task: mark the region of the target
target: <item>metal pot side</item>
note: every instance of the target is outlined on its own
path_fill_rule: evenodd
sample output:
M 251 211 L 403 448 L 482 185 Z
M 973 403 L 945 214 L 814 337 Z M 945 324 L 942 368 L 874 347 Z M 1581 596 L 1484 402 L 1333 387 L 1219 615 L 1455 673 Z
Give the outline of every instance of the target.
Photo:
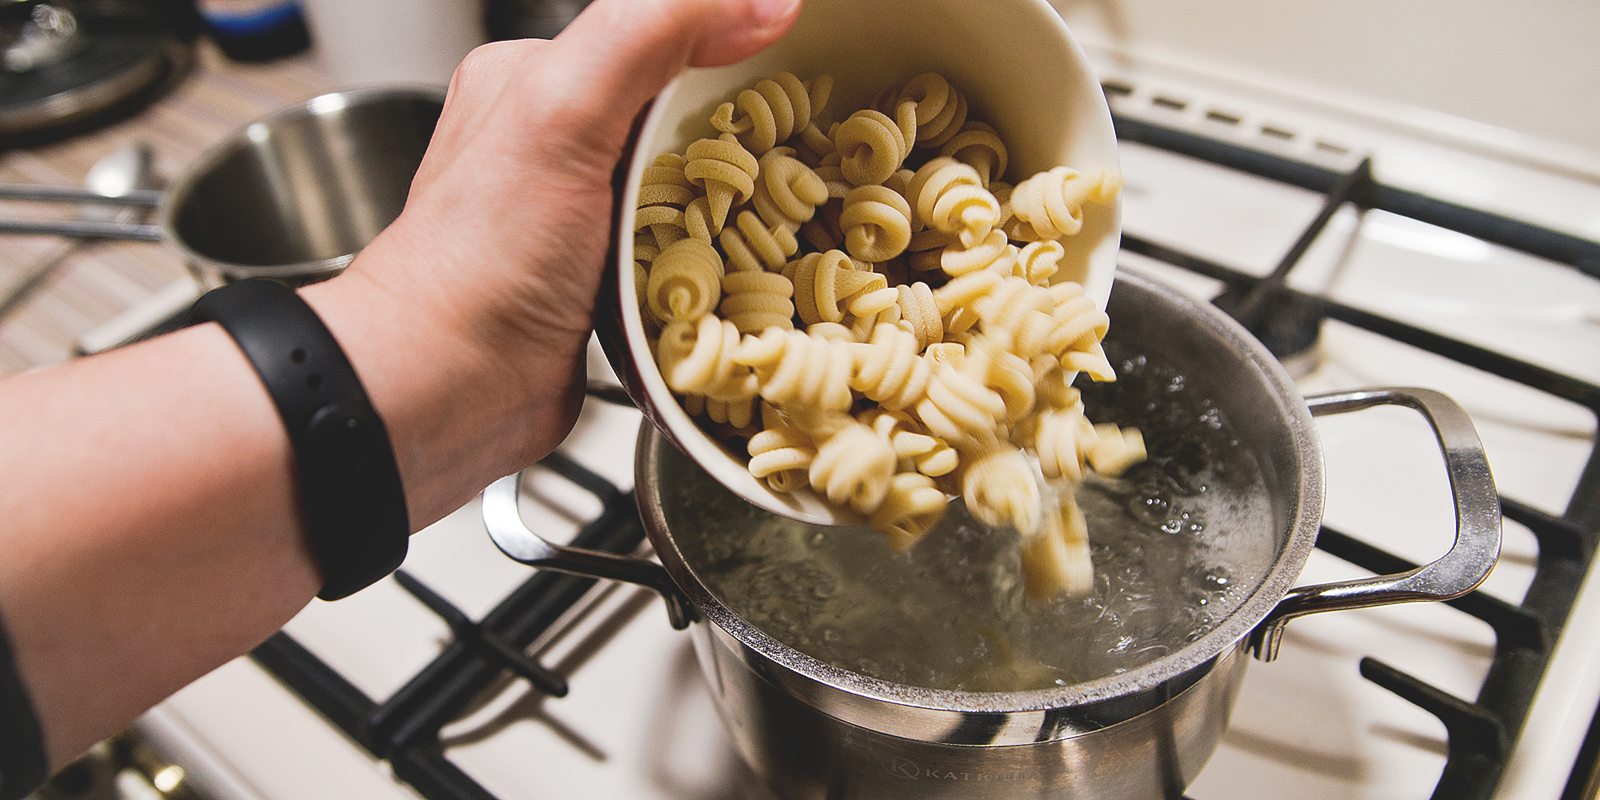
M 1246 505 L 1236 534 L 1221 545 L 1245 598 L 1197 639 L 1153 661 L 1107 677 L 1047 689 L 988 693 L 919 688 L 880 680 L 827 664 L 776 640 L 737 615 L 712 593 L 687 560 L 681 544 L 703 534 L 708 500 L 730 494 L 650 423 L 642 424 L 634 474 L 641 518 L 660 563 L 548 543 L 521 522 L 517 506 L 519 475 L 508 476 L 484 491 L 484 520 L 492 539 L 508 556 L 525 564 L 646 585 L 663 594 L 674 627 L 693 627 L 699 658 L 726 724 L 744 757 L 776 790 L 790 798 L 1004 797 L 1151 798 L 1175 796 L 1208 759 L 1225 727 L 1250 652 L 1270 661 L 1286 621 L 1309 613 L 1459 597 L 1480 585 L 1496 561 L 1501 537 L 1498 498 L 1477 433 L 1460 406 L 1430 389 L 1383 388 L 1303 398 L 1279 365 L 1248 332 L 1212 306 L 1147 278 L 1120 272 L 1108 309 L 1114 324 L 1106 340 L 1160 362 L 1181 365 L 1183 374 L 1232 421 L 1233 443 L 1259 471 L 1261 500 Z M 1323 494 L 1321 453 L 1311 415 L 1349 412 L 1384 404 L 1406 406 L 1421 413 L 1435 430 L 1455 497 L 1456 542 L 1439 560 L 1404 572 L 1336 583 L 1295 586 L 1320 530 Z M 1124 400 L 1122 424 L 1138 424 L 1138 405 Z M 1226 504 L 1206 512 L 1230 513 Z
M 772 679 L 765 660 L 714 624 L 692 628 L 697 655 L 720 716 L 745 762 L 785 800 L 834 800 L 916 798 L 1099 800 L 1135 800 L 1178 796 L 1209 760 L 1225 730 L 1248 663 L 1243 642 L 1203 668 L 1192 682 L 1167 683 L 1150 710 L 1100 729 L 1036 743 L 991 746 L 978 741 L 1007 723 L 1003 715 L 971 714 L 946 737 L 972 742 L 965 744 L 898 737 L 821 714 Z
M 743 620 L 711 593 L 685 556 L 674 536 L 697 535 L 698 497 L 721 488 L 652 428 L 641 429 L 636 476 L 642 515 L 659 560 L 701 616 L 746 646 L 749 666 L 827 715 L 893 736 L 948 742 L 948 732 L 972 725 L 970 715 L 985 715 L 992 730 L 983 743 L 1009 746 L 1065 738 L 1106 727 L 1150 711 L 1174 691 L 1188 685 L 1239 644 L 1291 588 L 1315 544 L 1322 508 L 1321 453 L 1308 410 L 1286 374 L 1257 341 L 1223 314 L 1158 283 L 1122 274 L 1111 297 L 1112 334 L 1174 363 L 1197 365 L 1186 372 L 1211 396 L 1226 399 L 1225 414 L 1250 424 L 1237 426 L 1242 448 L 1257 460 L 1269 494 L 1265 519 L 1250 519 L 1226 545 L 1239 585 L 1254 588 L 1233 613 L 1188 645 L 1127 672 L 1058 688 L 998 693 L 924 689 L 877 680 L 828 665 L 775 640 Z

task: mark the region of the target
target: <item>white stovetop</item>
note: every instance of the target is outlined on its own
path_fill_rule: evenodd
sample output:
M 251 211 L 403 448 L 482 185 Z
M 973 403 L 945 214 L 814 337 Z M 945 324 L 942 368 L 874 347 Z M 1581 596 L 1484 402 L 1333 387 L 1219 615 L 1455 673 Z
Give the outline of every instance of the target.
M 699 679 L 687 638 L 669 629 L 659 601 L 633 589 L 615 589 L 565 640 L 551 643 L 546 663 L 576 665 L 568 698 L 540 701 L 517 680 L 449 730 L 451 758 L 501 798 L 764 798 L 732 756 Z M 1412 799 L 1429 796 L 1445 759 L 1442 724 L 1357 675 L 1357 661 L 1371 654 L 1467 699 L 1476 694 L 1494 643 L 1488 627 L 1437 604 L 1308 617 L 1292 624 L 1279 662 L 1252 665 L 1224 745 L 1189 793 L 1197 800 L 1231 797 Z M 1376 211 L 1361 217 L 1341 210 L 1295 274 L 1294 283 L 1600 383 L 1600 281 L 1465 237 Z M 1297 138 L 1283 143 L 1240 125 L 1210 130 L 1341 167 L 1370 152 L 1380 180 L 1600 239 L 1600 186 L 1591 152 L 1552 166 L 1552 149 L 1537 157 L 1466 125 L 1474 150 L 1410 126 L 1373 126 L 1337 103 L 1278 104 L 1279 94 L 1098 52 L 1105 73 L 1137 89 L 1118 111 L 1203 128 L 1205 109 L 1220 106 L 1251 121 L 1294 126 Z M 147 716 L 140 727 L 182 753 L 197 781 L 231 785 L 231 798 L 398 798 L 412 793 L 243 659 L 205 678 Z M 1594 419 L 1583 409 L 1332 323 L 1325 333 L 1325 364 L 1301 383 L 1305 392 L 1384 384 L 1433 386 L 1458 399 L 1475 418 L 1503 493 L 1548 511 L 1562 511 L 1594 442 Z M 1126 230 L 1260 273 L 1268 270 L 1317 210 L 1321 199 L 1131 144 L 1124 148 Z M 1328 459 L 1328 523 L 1421 562 L 1445 551 L 1452 531 L 1446 484 L 1431 435 L 1414 413 L 1384 408 L 1317 422 Z M 341 604 L 315 603 L 288 630 L 377 699 L 387 696 L 437 652 L 449 631 L 396 585 L 387 581 Z M 1556 798 L 1600 694 L 1600 654 L 1592 637 L 1567 637 L 1500 793 L 1504 798 Z M 407 568 L 476 619 L 529 573 L 490 545 L 474 503 L 415 537 Z M 568 447 L 581 462 L 627 488 L 636 413 L 591 403 Z M 1486 588 L 1516 602 L 1531 578 L 1535 547 L 1528 532 L 1508 522 L 1504 556 Z M 1123 266 L 1157 274 L 1205 296 L 1215 287 L 1127 254 Z M 1318 552 L 1305 573 L 1307 581 L 1347 577 L 1350 568 Z M 1600 598 L 1587 591 L 1568 627 L 1580 631 L 1600 623 Z M 1183 112 L 1148 104 L 1150 97 L 1177 93 L 1190 103 Z M 572 528 L 557 511 L 530 509 L 550 529 Z M 1344 154 L 1315 146 L 1335 142 Z

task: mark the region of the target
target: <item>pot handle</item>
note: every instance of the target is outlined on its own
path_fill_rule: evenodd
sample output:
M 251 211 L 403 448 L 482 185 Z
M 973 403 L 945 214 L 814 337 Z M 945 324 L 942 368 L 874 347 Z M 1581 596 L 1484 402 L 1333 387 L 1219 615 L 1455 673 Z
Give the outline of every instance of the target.
M 1418 410 L 1432 426 L 1443 453 L 1455 506 L 1456 536 L 1450 551 L 1434 562 L 1403 573 L 1356 580 L 1299 587 L 1290 591 L 1254 630 L 1251 644 L 1257 658 L 1266 662 L 1276 658 L 1286 624 L 1290 619 L 1314 613 L 1408 602 L 1449 600 L 1463 595 L 1481 586 L 1498 559 L 1501 539 L 1500 500 L 1479 437 L 1468 415 L 1457 403 L 1439 392 L 1418 388 L 1383 388 L 1312 396 L 1306 401 L 1313 416 L 1342 413 L 1384 405 L 1398 405 Z
M 522 472 L 495 481 L 484 490 L 482 504 L 484 521 L 492 541 L 511 559 L 527 565 L 583 576 L 632 583 L 654 590 L 662 596 L 673 628 L 683 630 L 696 617 L 693 608 L 662 565 L 647 559 L 551 543 L 528 528 L 521 518 L 518 503 Z

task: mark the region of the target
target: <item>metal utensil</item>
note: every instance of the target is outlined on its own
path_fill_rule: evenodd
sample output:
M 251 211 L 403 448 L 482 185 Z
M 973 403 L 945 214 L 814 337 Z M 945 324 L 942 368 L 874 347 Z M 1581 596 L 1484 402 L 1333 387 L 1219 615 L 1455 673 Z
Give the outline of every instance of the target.
M 129 225 L 145 214 L 160 196 L 150 185 L 153 179 L 153 148 L 146 142 L 133 142 L 100 159 L 87 173 L 84 190 L 69 190 L 52 187 L 0 187 L 0 198 L 87 202 L 75 222 L 97 224 Z M 81 238 L 64 244 L 25 271 L 0 299 L 0 320 L 4 320 L 42 288 L 71 257 L 92 245 L 94 241 Z M 108 207 L 107 201 L 123 201 L 128 204 L 121 208 Z

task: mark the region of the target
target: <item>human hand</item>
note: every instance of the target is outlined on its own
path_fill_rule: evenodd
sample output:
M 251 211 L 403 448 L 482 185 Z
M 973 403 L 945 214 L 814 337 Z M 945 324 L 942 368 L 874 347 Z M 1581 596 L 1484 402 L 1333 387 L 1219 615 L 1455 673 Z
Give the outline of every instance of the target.
M 713 66 L 739 61 L 780 37 L 798 13 L 799 0 L 596 0 L 557 39 L 496 42 L 473 51 L 456 72 L 441 119 L 401 217 L 368 246 L 342 277 L 305 291 L 348 352 L 392 433 L 415 520 L 426 522 L 454 508 L 488 481 L 531 463 L 559 443 L 571 426 L 582 395 L 584 357 L 611 227 L 612 176 L 639 111 L 684 65 Z M 418 499 L 419 481 L 446 481 L 453 488 L 435 500 Z

